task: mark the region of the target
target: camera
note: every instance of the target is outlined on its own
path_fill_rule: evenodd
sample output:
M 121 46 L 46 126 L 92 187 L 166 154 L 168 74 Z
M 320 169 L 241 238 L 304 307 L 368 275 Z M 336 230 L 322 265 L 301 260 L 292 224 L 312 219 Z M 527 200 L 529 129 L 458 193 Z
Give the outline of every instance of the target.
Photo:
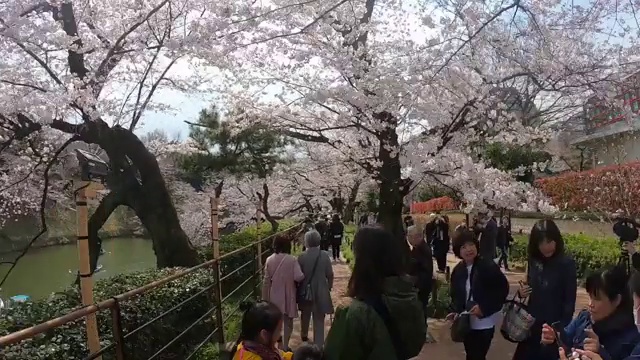
M 634 242 L 639 238 L 638 224 L 633 220 L 626 218 L 620 218 L 616 220 L 613 226 L 613 231 L 619 239 L 621 244 L 628 242 Z

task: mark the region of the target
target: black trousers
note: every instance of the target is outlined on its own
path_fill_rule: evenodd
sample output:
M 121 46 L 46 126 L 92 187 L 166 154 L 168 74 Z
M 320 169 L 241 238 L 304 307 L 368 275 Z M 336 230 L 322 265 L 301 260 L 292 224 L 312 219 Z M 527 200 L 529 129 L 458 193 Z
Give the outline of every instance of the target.
M 491 344 L 494 334 L 495 328 L 493 327 L 489 329 L 477 330 L 471 330 L 469 334 L 465 338 L 464 342 L 464 346 L 466 354 L 466 360 L 485 360 Z
M 419 286 L 418 289 L 418 296 L 423 308 L 425 323 L 426 324 L 428 317 L 428 313 L 427 315 L 429 301 L 431 293 L 431 286 Z
M 320 249 L 324 251 L 328 251 L 329 249 L 330 242 L 327 240 L 321 240 L 320 247 Z
M 505 270 L 507 270 L 509 269 L 508 262 L 508 250 L 506 246 L 501 246 L 500 249 L 500 257 L 498 261 L 498 266 L 504 266 Z
M 339 260 L 340 256 L 340 252 L 341 242 L 332 242 L 332 251 L 333 259 L 335 260 Z
M 436 260 L 437 267 L 439 271 L 445 271 L 447 263 L 447 255 L 449 248 L 449 242 L 439 241 L 434 242 L 434 256 Z

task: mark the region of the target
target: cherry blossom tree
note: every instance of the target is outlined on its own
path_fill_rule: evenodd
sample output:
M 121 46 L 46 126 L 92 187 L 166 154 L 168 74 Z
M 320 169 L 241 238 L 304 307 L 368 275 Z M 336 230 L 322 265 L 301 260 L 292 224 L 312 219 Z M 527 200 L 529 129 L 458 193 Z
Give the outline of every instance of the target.
M 248 117 L 237 126 L 253 126 L 256 121 L 269 119 L 268 125 L 300 141 L 330 146 L 361 168 L 377 183 L 380 203 L 379 222 L 398 235 L 402 233 L 401 215 L 404 196 L 423 178 L 435 180 L 463 194 L 467 210 L 490 206 L 547 211 L 553 210 L 531 185 L 518 183 L 510 172 L 493 169 L 474 156 L 476 145 L 498 142 L 520 147 L 550 136 L 543 126 L 580 112 L 585 94 L 613 81 L 621 63 L 604 54 L 617 53 L 628 58 L 636 51 L 598 38 L 606 21 L 613 16 L 615 1 L 598 2 L 592 12 L 584 7 L 561 4 L 557 1 L 443 1 L 416 3 L 367 1 L 331 1 L 313 4 L 298 16 L 272 25 L 269 31 L 277 27 L 301 29 L 298 36 L 274 39 L 267 45 L 248 46 L 238 59 L 228 92 L 230 101 L 259 115 Z M 307 27 L 309 17 L 322 19 Z
M 24 209 L 42 208 L 43 202 L 25 195 L 25 189 L 35 186 L 24 181 L 43 183 L 39 188 L 46 192 L 50 181 L 48 170 L 69 144 L 80 141 L 97 146 L 106 154 L 111 170 L 107 183 L 110 191 L 102 200 L 89 221 L 90 247 L 93 269 L 99 252 L 98 230 L 118 205 L 132 208 L 150 234 L 159 267 L 195 265 L 198 261 L 197 255 L 180 225 L 177 214 L 156 158 L 134 133 L 148 111 L 172 111 L 158 96 L 163 91 L 188 93 L 209 92 L 206 82 L 210 80 L 213 66 L 228 66 L 227 55 L 236 48 L 265 41 L 277 35 L 286 36 L 290 33 L 251 34 L 253 30 L 269 19 L 285 18 L 299 9 L 304 3 L 265 4 L 248 1 L 225 3 L 196 0 L 142 0 L 127 2 L 108 0 L 99 2 L 84 0 L 29 0 L 0 2 L 0 69 L 0 151 L 2 158 L 2 202 L 14 204 L 21 202 Z M 42 143 L 48 154 L 38 155 L 28 143 L 43 133 L 48 140 Z M 48 131 L 56 132 L 61 141 L 53 147 Z
M 324 145 L 311 146 L 305 144 L 298 149 L 296 161 L 291 164 L 289 172 L 289 180 L 294 188 L 305 198 L 309 199 L 309 203 L 304 206 L 310 210 L 314 208 L 329 208 L 332 212 L 340 214 L 345 221 L 352 221 L 359 196 L 362 192 L 363 184 L 367 183 L 368 177 L 362 168 L 357 166 L 342 154 L 332 147 Z M 311 205 L 311 200 L 315 200 L 315 206 Z

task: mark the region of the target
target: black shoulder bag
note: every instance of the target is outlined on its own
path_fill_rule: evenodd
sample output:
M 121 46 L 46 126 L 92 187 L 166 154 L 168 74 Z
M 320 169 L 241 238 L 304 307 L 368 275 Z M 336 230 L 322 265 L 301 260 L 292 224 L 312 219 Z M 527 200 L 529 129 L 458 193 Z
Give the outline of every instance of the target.
M 471 315 L 467 312 L 463 312 L 465 313 L 458 314 L 456 318 L 453 320 L 450 331 L 451 338 L 453 342 L 464 342 L 464 340 L 471 330 Z M 469 280 L 470 286 L 469 293 L 466 299 L 466 304 L 470 301 L 472 296 L 473 282 L 473 278 L 474 270 L 473 268 L 469 275 Z M 477 265 L 473 265 L 474 267 Z
M 304 279 L 302 283 L 297 289 L 297 303 L 299 304 L 308 303 L 313 301 L 313 294 L 312 287 L 311 283 L 316 271 L 316 269 L 319 259 L 323 255 L 321 250 L 317 257 L 315 262 L 310 276 L 308 280 Z

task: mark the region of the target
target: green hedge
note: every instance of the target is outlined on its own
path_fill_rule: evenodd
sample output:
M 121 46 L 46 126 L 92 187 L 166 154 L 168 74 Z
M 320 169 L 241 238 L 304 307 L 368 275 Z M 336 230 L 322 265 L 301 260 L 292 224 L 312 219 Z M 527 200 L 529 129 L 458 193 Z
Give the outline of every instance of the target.
M 197 293 L 213 282 L 212 273 L 207 269 L 198 271 L 134 299 L 121 303 L 122 324 L 125 335 Z M 84 319 L 52 330 L 16 345 L 0 349 L 0 360 L 69 360 L 82 359 L 87 353 Z M 164 346 L 206 313 L 213 305 L 210 292 L 206 291 L 166 316 L 128 338 L 126 352 L 131 359 L 146 359 Z M 65 314 L 81 306 L 79 291 L 75 288 L 70 288 L 47 299 L 24 303 L 0 312 L 0 337 Z M 96 282 L 94 292 L 95 301 L 103 300 L 173 274 L 181 269 L 152 269 L 131 274 L 120 275 Z M 164 351 L 157 359 L 164 360 L 185 359 L 215 328 L 213 313 L 191 329 L 174 345 Z M 221 237 L 221 252 L 225 253 L 249 244 L 271 233 L 266 223 L 258 232 L 255 227 Z M 236 311 L 237 301 L 250 294 L 259 279 L 251 281 L 228 302 L 223 305 L 224 318 L 230 317 L 225 326 L 227 341 L 236 339 L 239 315 Z M 102 346 L 107 346 L 112 342 L 111 315 L 109 311 L 101 311 L 97 315 Z M 255 273 L 256 268 L 250 264 L 223 282 L 223 294 L 229 292 Z M 255 253 L 247 250 L 222 261 L 223 274 L 251 260 Z M 206 346 L 195 359 L 212 359 L 211 354 L 216 352 L 215 346 Z M 209 247 L 198 250 L 203 258 L 211 258 L 212 251 Z M 282 230 L 295 224 L 287 220 L 280 225 Z M 104 360 L 114 359 L 116 355 L 112 352 L 102 356 Z M 264 250 L 268 250 L 271 244 L 267 240 Z
M 582 234 L 564 234 L 563 237 L 567 251 L 574 259 L 576 263 L 578 278 L 583 279 L 590 274 L 603 268 L 617 264 L 620 253 L 620 247 L 617 239 L 613 238 L 602 238 L 592 237 Z M 511 260 L 518 262 L 525 263 L 527 258 L 527 252 L 528 236 L 517 235 L 511 250 Z

